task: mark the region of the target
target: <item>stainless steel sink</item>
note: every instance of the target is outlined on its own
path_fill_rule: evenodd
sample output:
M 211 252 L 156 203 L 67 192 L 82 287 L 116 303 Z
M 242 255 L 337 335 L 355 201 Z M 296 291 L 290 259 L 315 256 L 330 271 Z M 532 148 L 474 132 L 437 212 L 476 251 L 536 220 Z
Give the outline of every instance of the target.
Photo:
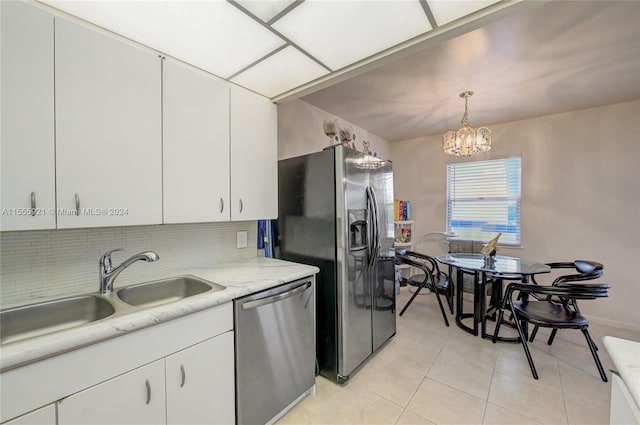
M 104 298 L 93 295 L 84 295 L 18 307 L 0 312 L 0 344 L 6 344 L 44 335 L 76 327 L 109 317 L 116 312 L 113 305 Z
M 176 301 L 206 292 L 225 290 L 224 286 L 202 280 L 192 276 L 180 276 L 171 278 L 139 284 L 134 285 L 122 288 L 117 291 L 118 298 L 125 303 L 136 307 L 140 306 L 149 307 L 160 305 Z
M 107 318 L 113 315 L 118 316 L 158 305 L 166 304 L 206 292 L 225 290 L 224 286 L 206 281 L 192 276 L 179 276 L 161 280 L 143 283 L 121 288 L 117 292 L 117 298 L 115 294 L 103 295 L 88 294 L 12 308 L 0 312 L 0 346 L 74 328 Z

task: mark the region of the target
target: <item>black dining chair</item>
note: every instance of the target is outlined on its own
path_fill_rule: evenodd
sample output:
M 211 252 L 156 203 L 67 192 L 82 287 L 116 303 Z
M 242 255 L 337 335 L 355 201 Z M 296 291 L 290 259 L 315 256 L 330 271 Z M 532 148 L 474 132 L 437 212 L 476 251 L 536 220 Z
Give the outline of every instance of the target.
M 553 269 L 572 269 L 578 273 L 564 274 L 555 278 L 551 285 L 556 286 L 566 283 L 592 280 L 600 278 L 603 274 L 604 267 L 601 263 L 589 260 L 576 260 L 572 262 L 555 262 L 546 264 Z M 557 333 L 557 329 L 553 329 L 546 344 L 551 345 Z M 529 341 L 533 342 L 538 331 L 539 327 L 535 325 Z M 566 300 L 563 301 L 561 297 L 556 300 L 566 304 Z M 533 283 L 538 284 L 534 275 L 532 278 Z M 576 302 L 575 307 L 580 314 L 580 312 Z M 597 345 L 592 341 L 597 351 L 598 349 Z M 547 301 L 552 297 L 546 296 Z
M 446 326 L 449 326 L 449 324 L 443 304 L 440 297 L 441 293 L 446 295 L 450 293 L 450 283 L 449 276 L 439 269 L 437 262 L 434 258 L 427 255 L 418 253 L 411 251 L 407 251 L 402 254 L 398 253 L 395 258 L 400 262 L 411 266 L 417 268 L 424 273 L 416 276 L 424 276 L 418 285 L 416 290 L 401 311 L 400 314 L 401 317 L 410 305 L 411 305 L 415 298 L 422 289 L 428 289 L 435 294 Z
M 449 253 L 479 253 L 484 246 L 483 241 L 467 240 L 461 240 L 455 239 L 449 241 Z M 448 271 L 452 281 L 452 287 L 455 285 L 456 290 L 459 286 L 465 292 L 470 293 L 474 292 L 475 279 L 473 273 L 465 272 L 464 269 L 462 275 L 463 277 L 462 282 L 457 282 L 457 278 L 456 273 L 453 273 L 452 266 L 449 266 Z
M 610 284 L 586 284 L 566 283 L 553 286 L 544 286 L 533 284 L 512 283 L 508 286 L 499 311 L 493 338 L 493 343 L 497 341 L 499 331 L 502 324 L 505 310 L 509 309 L 513 317 L 515 325 L 534 379 L 539 379 L 527 342 L 526 328 L 529 322 L 537 327 L 548 327 L 556 331 L 560 329 L 579 329 L 584 335 L 597 367 L 602 380 L 607 383 L 607 377 L 597 353 L 597 349 L 588 331 L 589 322 L 579 311 L 577 307 L 577 300 L 589 300 L 608 297 Z M 519 291 L 517 299 L 513 299 L 514 292 Z

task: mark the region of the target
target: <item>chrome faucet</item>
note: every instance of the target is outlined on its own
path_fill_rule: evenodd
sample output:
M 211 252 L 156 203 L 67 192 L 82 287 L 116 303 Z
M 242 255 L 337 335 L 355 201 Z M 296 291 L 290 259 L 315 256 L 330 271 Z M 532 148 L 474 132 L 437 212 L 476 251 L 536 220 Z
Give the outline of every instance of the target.
M 152 251 L 142 252 L 132 256 L 121 263 L 121 264 L 114 268 L 112 267 L 111 258 L 111 253 L 124 250 L 120 248 L 109 251 L 103 255 L 101 257 L 99 261 L 100 283 L 99 292 L 102 294 L 112 293 L 114 280 L 121 272 L 132 264 L 138 261 L 154 262 L 158 260 L 159 258 L 158 254 Z

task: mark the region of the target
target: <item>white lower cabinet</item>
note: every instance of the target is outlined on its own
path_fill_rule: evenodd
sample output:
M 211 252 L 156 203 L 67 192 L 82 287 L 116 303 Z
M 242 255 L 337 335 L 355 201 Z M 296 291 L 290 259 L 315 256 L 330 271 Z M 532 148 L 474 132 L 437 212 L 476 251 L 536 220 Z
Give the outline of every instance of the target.
M 235 424 L 234 360 L 234 336 L 232 331 L 227 333 L 203 342 L 167 357 L 165 361 L 166 372 L 167 420 L 167 425 L 192 424 Z
M 160 424 L 165 423 L 165 385 L 164 360 L 161 359 L 75 394 L 60 401 L 58 405 L 58 425 L 87 424 L 99 425 L 104 424 Z
M 3 425 L 56 425 L 56 413 L 55 404 L 51 404 L 21 416 L 10 421 L 4 423 Z
M 0 372 L 0 424 L 56 424 L 56 406 L 59 425 L 84 424 L 235 424 L 235 412 L 233 304 L 229 302 L 140 329 L 37 361 Z
M 611 389 L 610 416 L 610 425 L 640 424 L 640 411 L 627 386 L 619 375 L 615 373 L 611 373 L 612 380 Z
M 157 424 L 179 425 L 194 424 L 235 424 L 234 349 L 234 334 L 232 330 L 207 340 L 72 395 L 59 401 L 58 408 L 58 425 Z

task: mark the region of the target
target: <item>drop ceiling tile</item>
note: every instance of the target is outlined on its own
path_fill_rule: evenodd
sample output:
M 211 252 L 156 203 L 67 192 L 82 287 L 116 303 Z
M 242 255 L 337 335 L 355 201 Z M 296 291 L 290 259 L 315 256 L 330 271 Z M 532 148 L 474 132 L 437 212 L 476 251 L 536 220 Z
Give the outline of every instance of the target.
M 322 67 L 292 46 L 289 46 L 244 71 L 231 79 L 231 81 L 270 98 L 327 74 L 329 71 Z
M 467 15 L 471 14 L 492 4 L 496 3 L 500 0 L 469 0 L 465 1 L 453 0 L 427 0 L 427 3 L 435 19 L 438 26 L 441 26 Z
M 275 22 L 272 27 L 332 69 L 336 70 L 426 32 L 432 29 L 421 5 L 418 0 L 412 1 L 385 0 L 375 1 L 332 1 L 310 0 L 304 2 Z
M 236 0 L 240 5 L 265 22 L 267 22 L 276 16 L 290 5 L 296 1 L 294 0 Z
M 80 1 L 44 0 L 45 3 L 179 59 L 224 78 L 229 76 L 283 45 L 283 40 L 226 1 L 195 1 L 191 0 L 179 1 L 174 0 L 162 1 Z

